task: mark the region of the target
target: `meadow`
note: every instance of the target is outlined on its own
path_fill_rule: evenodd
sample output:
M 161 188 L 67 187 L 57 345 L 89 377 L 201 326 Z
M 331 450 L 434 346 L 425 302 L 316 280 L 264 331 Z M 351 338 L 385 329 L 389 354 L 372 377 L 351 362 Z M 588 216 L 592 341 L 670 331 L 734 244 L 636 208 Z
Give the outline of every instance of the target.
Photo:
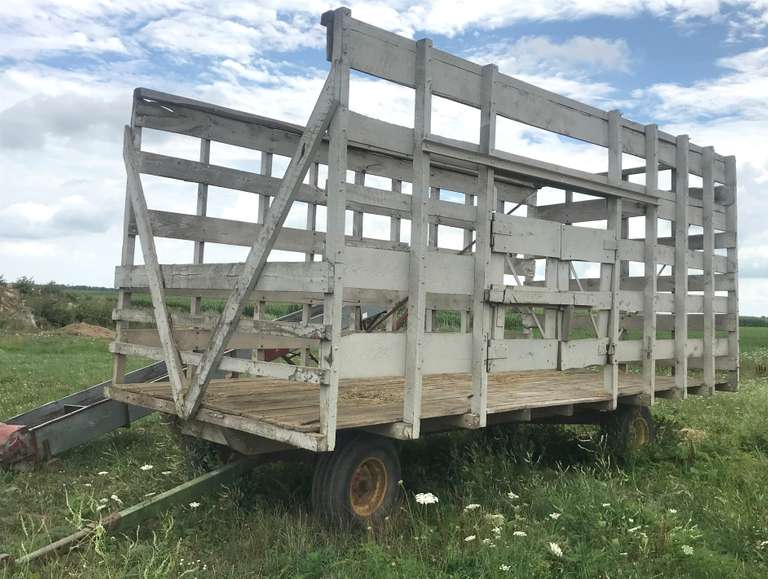
M 529 425 L 441 435 L 402 445 L 404 503 L 381 527 L 350 531 L 328 529 L 308 509 L 312 470 L 309 464 L 279 464 L 261 467 L 238 484 L 200 500 L 200 505 L 175 507 L 136 530 L 119 536 L 97 535 L 89 546 L 42 566 L 0 571 L 0 577 L 495 577 L 768 577 L 768 429 L 768 327 L 743 327 L 741 392 L 655 405 L 659 441 L 623 464 L 617 464 L 605 450 L 598 430 L 589 427 Z M 184 455 L 157 416 L 150 416 L 131 428 L 118 431 L 29 472 L 0 472 L 0 552 L 21 554 L 72 531 L 84 523 L 190 478 Z M 111 373 L 106 341 L 49 334 L 20 335 L 0 335 L 0 419 L 99 381 Z M 432 492 L 440 502 L 422 506 L 413 499 L 416 492 Z

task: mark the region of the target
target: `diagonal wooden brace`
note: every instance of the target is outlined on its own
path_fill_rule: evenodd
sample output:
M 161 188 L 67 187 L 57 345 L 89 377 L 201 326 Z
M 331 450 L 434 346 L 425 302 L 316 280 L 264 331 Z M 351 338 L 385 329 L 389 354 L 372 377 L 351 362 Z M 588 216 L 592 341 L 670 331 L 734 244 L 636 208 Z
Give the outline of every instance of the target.
M 257 284 L 276 239 L 306 174 L 315 157 L 324 135 L 338 106 L 334 85 L 336 76 L 332 70 L 327 79 L 310 117 L 296 151 L 290 162 L 278 191 L 270 207 L 264 223 L 248 254 L 241 273 L 214 329 L 207 349 L 203 354 L 184 400 L 183 411 L 179 415 L 186 420 L 193 417 L 199 408 L 213 372 L 220 362 L 226 345 L 235 331 L 247 298 Z
M 129 198 L 133 209 L 143 254 L 158 333 L 163 349 L 167 366 L 171 388 L 177 412 L 181 413 L 183 409 L 185 384 L 182 361 L 172 333 L 172 324 L 166 302 L 163 276 L 158 260 L 153 234 L 150 223 L 147 205 L 137 165 L 132 128 L 126 125 L 124 135 L 124 161 L 126 166 Z

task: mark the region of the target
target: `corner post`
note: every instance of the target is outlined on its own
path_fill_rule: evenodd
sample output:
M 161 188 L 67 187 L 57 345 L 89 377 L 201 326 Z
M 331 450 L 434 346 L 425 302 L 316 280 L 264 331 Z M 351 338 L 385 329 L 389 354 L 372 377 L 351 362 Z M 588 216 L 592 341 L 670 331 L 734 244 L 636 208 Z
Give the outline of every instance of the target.
M 340 347 L 342 328 L 344 277 L 346 190 L 347 172 L 347 139 L 349 96 L 349 69 L 346 40 L 346 20 L 351 14 L 349 9 L 341 8 L 324 15 L 323 23 L 328 27 L 328 33 L 331 40 L 330 53 L 335 94 L 338 103 L 338 107 L 329 127 L 329 141 L 327 191 L 327 225 L 325 259 L 331 264 L 333 275 L 333 292 L 324 296 L 324 324 L 331 327 L 331 339 L 322 341 L 320 347 L 320 367 L 328 370 L 328 382 L 320 385 L 320 433 L 323 438 L 323 450 L 330 451 L 335 448 L 337 420 L 337 408 L 340 373 Z
M 726 228 L 733 238 L 727 249 L 727 272 L 732 284 L 727 296 L 727 309 L 729 321 L 728 332 L 728 380 L 724 389 L 737 392 L 740 378 L 739 357 L 739 306 L 738 265 L 738 241 L 737 174 L 735 157 L 730 156 L 725 158 L 725 178 L 730 204 L 726 208 Z
M 471 412 L 476 417 L 479 427 L 485 427 L 487 419 L 488 379 L 488 351 L 492 320 L 492 309 L 486 300 L 485 294 L 488 287 L 491 261 L 491 228 L 493 215 L 497 207 L 497 199 L 494 169 L 485 165 L 479 167 L 477 193 L 476 230 L 476 239 L 474 263 L 474 288 L 472 306 L 472 391 Z M 487 65 L 482 68 L 482 93 L 480 139 L 480 149 L 482 153 L 489 154 L 495 149 L 496 123 L 495 85 L 498 70 L 495 65 Z

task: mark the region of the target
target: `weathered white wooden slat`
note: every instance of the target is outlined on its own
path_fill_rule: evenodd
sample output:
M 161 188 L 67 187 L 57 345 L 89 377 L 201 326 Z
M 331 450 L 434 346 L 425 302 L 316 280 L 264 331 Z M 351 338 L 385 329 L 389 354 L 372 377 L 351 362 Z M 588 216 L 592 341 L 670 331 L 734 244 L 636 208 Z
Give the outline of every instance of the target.
M 331 286 L 329 265 L 325 262 L 304 263 L 300 262 L 271 262 L 266 265 L 264 273 L 253 291 L 327 292 Z M 243 263 L 212 263 L 210 264 L 170 264 L 160 266 L 164 287 L 168 289 L 214 290 L 232 290 L 243 271 Z M 118 266 L 115 272 L 115 288 L 150 288 L 150 281 L 144 266 Z
M 270 321 L 266 320 L 242 319 L 238 322 L 237 331 L 241 333 L 254 333 L 275 336 L 299 338 L 315 340 L 328 339 L 330 331 L 327 327 L 319 324 L 311 324 Z M 187 314 L 182 312 L 171 312 L 171 319 L 175 329 L 184 328 L 196 328 L 210 330 L 214 328 L 218 318 L 218 314 L 208 313 Z M 155 323 L 154 314 L 148 310 L 127 308 L 125 309 L 114 309 L 112 316 L 112 320 L 145 323 Z
M 277 379 L 315 384 L 320 384 L 327 379 L 327 373 L 324 369 L 272 362 L 263 362 L 225 356 L 221 358 L 217 366 L 220 370 L 245 373 L 257 377 L 268 377 Z M 122 342 L 111 342 L 109 348 L 111 352 L 134 356 L 139 356 L 156 360 L 164 360 L 165 356 L 162 348 Z M 180 357 L 184 364 L 199 365 L 202 354 L 190 351 L 181 351 Z

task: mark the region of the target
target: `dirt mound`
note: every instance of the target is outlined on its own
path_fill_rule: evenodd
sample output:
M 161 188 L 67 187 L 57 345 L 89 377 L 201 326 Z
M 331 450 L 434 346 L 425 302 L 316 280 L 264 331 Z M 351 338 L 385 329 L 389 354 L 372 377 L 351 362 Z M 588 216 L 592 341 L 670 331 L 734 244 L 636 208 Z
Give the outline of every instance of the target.
M 38 328 L 33 315 L 29 309 L 24 303 L 22 297 L 16 289 L 9 286 L 0 286 L 0 321 L 2 325 L 17 330 L 32 330 Z
M 93 338 L 103 338 L 114 339 L 114 331 L 104 327 L 90 324 L 83 322 L 75 323 L 62 327 L 59 332 L 70 335 Z

